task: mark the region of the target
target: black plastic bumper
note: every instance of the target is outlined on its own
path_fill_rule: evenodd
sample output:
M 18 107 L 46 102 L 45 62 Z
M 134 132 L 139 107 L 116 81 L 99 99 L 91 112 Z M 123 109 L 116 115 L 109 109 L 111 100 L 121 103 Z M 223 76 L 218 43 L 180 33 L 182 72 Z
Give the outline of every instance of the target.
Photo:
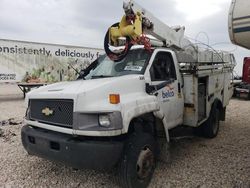
M 70 135 L 53 132 L 42 129 L 33 128 L 30 126 L 26 125 L 21 129 L 22 142 L 24 147 L 30 155 L 36 155 L 45 158 L 71 166 L 75 168 L 82 168 L 99 169 L 99 170 L 112 168 L 118 161 L 121 155 L 123 148 L 123 142 L 113 141 L 95 141 L 82 138 L 78 140 Z

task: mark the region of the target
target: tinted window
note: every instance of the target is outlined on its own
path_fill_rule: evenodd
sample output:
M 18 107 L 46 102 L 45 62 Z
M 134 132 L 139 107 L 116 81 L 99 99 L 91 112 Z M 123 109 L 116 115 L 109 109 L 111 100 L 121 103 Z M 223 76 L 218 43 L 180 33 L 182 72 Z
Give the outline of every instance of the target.
M 174 64 L 173 59 L 171 53 L 167 52 L 158 52 L 150 69 L 151 80 L 154 81 L 164 81 L 172 78 L 176 80 L 176 73 Z

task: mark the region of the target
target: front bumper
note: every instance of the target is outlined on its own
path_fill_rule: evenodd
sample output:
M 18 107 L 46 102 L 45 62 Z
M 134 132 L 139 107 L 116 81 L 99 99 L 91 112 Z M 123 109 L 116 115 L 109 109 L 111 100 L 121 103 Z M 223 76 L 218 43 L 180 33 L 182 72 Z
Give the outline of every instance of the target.
M 242 98 L 250 99 L 250 89 L 240 88 L 235 88 L 234 92 L 234 96 Z
M 68 165 L 77 168 L 104 169 L 109 169 L 116 165 L 122 153 L 123 147 L 123 141 L 107 141 L 99 139 L 95 141 L 84 137 L 76 138 L 71 135 L 64 134 L 46 130 L 38 128 L 34 128 L 26 124 L 21 131 L 22 143 L 27 152 L 32 155 L 36 155 L 41 157 Z

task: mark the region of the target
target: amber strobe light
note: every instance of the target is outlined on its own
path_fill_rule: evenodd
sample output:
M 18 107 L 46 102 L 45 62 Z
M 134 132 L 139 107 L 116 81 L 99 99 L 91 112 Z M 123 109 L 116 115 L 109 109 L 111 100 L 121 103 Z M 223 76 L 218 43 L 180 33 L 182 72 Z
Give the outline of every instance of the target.
M 118 94 L 110 94 L 109 96 L 109 100 L 111 104 L 119 104 L 120 102 L 120 95 Z

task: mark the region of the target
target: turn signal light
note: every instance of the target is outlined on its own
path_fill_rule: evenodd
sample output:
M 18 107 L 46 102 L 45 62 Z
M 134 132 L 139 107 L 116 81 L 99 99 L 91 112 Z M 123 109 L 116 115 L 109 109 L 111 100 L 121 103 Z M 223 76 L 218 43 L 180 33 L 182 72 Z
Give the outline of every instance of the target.
M 119 104 L 120 102 L 120 95 L 118 94 L 110 94 L 109 96 L 109 100 L 111 104 Z

